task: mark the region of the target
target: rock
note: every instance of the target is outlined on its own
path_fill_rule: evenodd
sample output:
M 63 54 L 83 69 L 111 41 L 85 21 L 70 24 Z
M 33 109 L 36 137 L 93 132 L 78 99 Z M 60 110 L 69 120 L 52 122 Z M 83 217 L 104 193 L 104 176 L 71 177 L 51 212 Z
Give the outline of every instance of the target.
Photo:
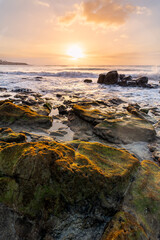
M 134 87 L 138 86 L 137 85 L 137 82 L 134 80 L 130 81 L 127 81 L 127 86 Z
M 60 105 L 58 108 L 59 114 L 64 115 L 68 113 L 67 110 L 67 109 L 64 105 Z
M 16 92 L 25 93 L 32 93 L 34 92 L 30 89 L 26 88 L 15 88 L 17 89 L 13 89 L 12 92 Z
M 9 94 L 3 94 L 5 95 L 1 95 L 0 97 L 3 98 L 7 98 L 13 96 Z
M 62 137 L 68 133 L 66 131 L 58 130 L 59 131 L 54 131 L 50 132 L 50 135 L 53 136 L 57 136 Z
M 85 106 L 75 105 L 74 104 L 73 109 L 74 113 L 84 120 L 92 124 L 94 133 L 100 137 L 112 143 L 130 143 L 140 141 L 149 142 L 154 140 L 156 136 L 156 133 L 154 128 L 150 122 L 143 117 L 144 116 L 134 109 L 134 114 L 129 114 L 126 112 L 120 112 L 116 113 L 112 112 L 103 112 L 97 109 L 93 109 L 92 105 Z
M 119 105 L 123 103 L 124 103 L 126 102 L 119 98 L 112 98 L 114 99 L 109 99 L 108 101 L 113 104 L 115 105 Z
M 81 118 L 95 125 L 96 124 L 103 120 L 107 117 L 107 115 L 102 113 L 101 111 L 100 113 L 100 110 L 94 109 L 93 110 L 90 105 L 84 106 L 78 105 L 74 105 L 73 108 L 74 113 L 80 117 Z M 91 110 L 89 109 L 91 108 Z
M 128 212 L 133 216 L 135 216 L 137 222 L 145 231 L 147 238 L 145 239 L 158 240 L 159 238 L 160 230 L 159 226 L 160 218 L 160 177 L 159 179 L 160 167 L 158 165 L 151 161 L 149 161 L 145 160 L 141 162 L 141 165 L 135 179 L 132 184 L 130 189 L 124 200 L 123 207 L 124 210 Z
M 122 80 L 125 78 L 125 74 L 119 74 L 119 79 Z
M 4 204 L 13 208 L 19 213 L 24 214 L 33 218 L 38 218 L 47 219 L 52 214 L 59 216 L 72 206 L 74 207 L 74 211 L 85 214 L 89 213 L 92 209 L 93 212 L 100 211 L 104 216 L 116 211 L 133 176 L 132 176 L 139 165 L 139 161 L 125 150 L 120 150 L 97 143 L 80 143 L 76 152 L 73 147 L 54 142 L 39 142 L 33 143 L 9 144 L 0 150 L 0 201 Z
M 128 76 L 123 78 L 123 81 L 132 81 L 132 76 L 130 75 Z
M 145 77 L 141 77 L 137 79 L 136 78 L 137 85 L 141 87 L 145 87 L 148 82 L 148 77 L 147 77 L 143 76 Z
M 49 110 L 50 113 L 52 109 L 52 104 L 49 102 L 45 102 L 43 106 Z
M 160 164 L 160 150 L 157 150 L 153 152 L 153 156 L 154 160 Z
M 106 74 L 100 74 L 98 79 L 97 83 L 103 84 L 104 83 L 105 75 Z
M 56 94 L 57 99 L 58 98 L 61 98 L 62 96 L 62 94 Z
M 101 239 L 102 240 L 125 240 L 148 240 L 147 233 L 146 235 L 145 231 L 141 225 L 137 223 L 136 218 L 127 212 L 121 211 L 116 214 L 111 221 L 108 226 Z
M 7 88 L 0 87 L 0 92 L 7 91 Z
M 52 124 L 52 118 L 50 117 L 37 114 L 36 112 L 32 110 L 27 106 L 19 106 L 14 104 L 10 102 L 1 102 L 0 105 L 0 123 L 7 125 L 8 124 L 13 124 L 13 123 L 17 124 L 32 125 L 33 128 L 33 126 L 37 126 L 50 127 Z
M 9 128 L 3 127 L 4 128 L 0 128 L 0 141 L 11 143 L 9 142 L 18 142 L 16 143 L 24 142 L 26 141 L 26 137 L 25 134 L 21 133 L 17 133 L 11 130 L 13 129 Z
M 95 134 L 112 143 L 123 143 L 125 144 L 139 141 L 150 142 L 154 140 L 156 136 L 156 133 L 153 126 L 147 121 L 146 120 L 134 117 L 133 116 L 128 118 L 126 114 L 126 117 L 122 117 L 121 119 L 106 119 L 102 122 L 95 126 L 94 129 Z
M 92 83 L 92 80 L 90 79 L 85 79 L 84 82 L 87 83 Z
M 116 71 L 112 71 L 108 72 L 105 78 L 104 83 L 108 85 L 112 84 L 116 84 L 118 81 L 118 72 Z
M 101 74 L 99 75 L 98 82 L 99 83 L 108 84 L 106 85 L 114 84 L 118 83 L 118 72 L 116 71 L 111 71 L 106 74 L 107 75 Z

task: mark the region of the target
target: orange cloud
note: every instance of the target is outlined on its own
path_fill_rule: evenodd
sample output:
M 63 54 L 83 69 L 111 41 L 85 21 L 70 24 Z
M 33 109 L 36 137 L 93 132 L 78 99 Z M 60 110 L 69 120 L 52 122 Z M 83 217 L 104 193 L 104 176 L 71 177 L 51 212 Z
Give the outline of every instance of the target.
M 72 12 L 68 12 L 63 16 L 59 18 L 59 22 L 63 24 L 70 24 L 75 20 L 76 20 L 77 16 L 84 20 L 84 23 L 93 23 L 93 24 L 117 26 L 124 24 L 133 12 L 137 14 L 142 14 L 146 8 L 132 5 L 130 4 L 124 3 L 123 0 L 89 0 L 86 2 L 81 2 L 81 4 L 77 5 L 75 5 L 75 10 Z
M 59 18 L 59 22 L 63 24 L 69 25 L 75 20 L 77 13 L 75 12 L 68 12 L 66 15 Z

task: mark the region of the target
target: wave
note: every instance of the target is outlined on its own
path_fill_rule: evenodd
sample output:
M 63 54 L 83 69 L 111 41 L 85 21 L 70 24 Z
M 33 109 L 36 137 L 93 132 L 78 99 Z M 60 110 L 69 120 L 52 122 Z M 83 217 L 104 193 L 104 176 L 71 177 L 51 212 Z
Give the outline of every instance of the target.
M 1 70 L 0 75 L 9 75 L 20 76 L 23 78 L 30 78 L 28 77 L 37 78 L 37 80 L 39 76 L 39 82 L 41 80 L 40 77 L 50 77 L 69 78 L 98 78 L 98 75 L 101 73 L 106 73 L 111 70 L 111 68 L 107 70 L 108 69 L 106 69 L 98 68 L 93 69 L 92 68 L 93 73 L 87 71 L 88 68 L 85 69 L 85 71 L 61 71 L 57 72 L 43 71 L 32 71 L 34 72 L 28 71 L 2 71 Z M 160 80 L 160 72 L 158 71 L 152 71 L 145 69 L 137 71 L 137 69 L 126 68 L 116 69 L 119 73 L 123 73 L 127 75 L 132 75 L 133 78 L 136 78 L 140 76 L 147 76 L 149 79 L 154 80 Z M 96 72 L 94 72 L 95 69 L 97 70 L 98 69 L 100 71 Z
M 98 76 L 98 74 L 91 73 L 85 72 L 76 72 L 78 71 L 74 72 L 64 71 L 55 73 L 51 72 L 30 72 L 14 71 L 9 71 L 7 72 L 0 72 L 1 75 L 15 75 L 24 76 L 28 75 L 26 76 L 37 77 L 56 77 L 73 78 L 97 78 Z

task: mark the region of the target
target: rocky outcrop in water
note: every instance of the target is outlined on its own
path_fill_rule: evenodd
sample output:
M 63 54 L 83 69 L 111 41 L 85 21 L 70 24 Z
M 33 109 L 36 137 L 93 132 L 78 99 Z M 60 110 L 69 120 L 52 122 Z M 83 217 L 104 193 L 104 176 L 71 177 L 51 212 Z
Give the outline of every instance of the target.
M 127 76 L 127 77 L 123 74 L 118 74 L 118 72 L 116 71 L 111 71 L 106 74 L 100 74 L 98 79 L 97 83 L 109 85 L 113 85 L 114 84 L 125 87 L 135 87 L 152 88 L 157 87 L 150 84 L 148 84 L 148 77 L 144 76 L 140 77 L 136 79 L 133 79 L 132 76 Z
M 109 85 L 113 84 L 117 84 L 118 82 L 118 72 L 116 71 L 112 71 L 108 72 L 105 76 L 105 74 L 100 74 L 98 79 L 98 83 Z

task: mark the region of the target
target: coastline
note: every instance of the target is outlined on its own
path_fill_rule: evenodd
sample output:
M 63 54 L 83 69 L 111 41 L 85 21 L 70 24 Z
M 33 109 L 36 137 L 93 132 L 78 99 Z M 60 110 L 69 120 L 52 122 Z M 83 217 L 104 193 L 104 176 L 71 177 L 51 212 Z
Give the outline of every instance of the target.
M 124 238 L 129 236 L 136 240 L 149 238 L 153 240 L 158 239 L 159 207 L 160 198 L 158 185 L 160 134 L 160 109 L 151 103 L 147 105 L 142 102 L 131 103 L 125 99 L 110 94 L 104 99 L 96 99 L 97 94 L 92 96 L 84 96 L 73 90 L 71 92 L 65 91 L 58 86 L 59 91 L 37 92 L 27 88 L 22 87 L 9 89 L 1 88 L 0 115 L 0 143 L 1 147 L 0 154 L 0 194 L 2 222 L 7 222 L 6 227 L 0 230 L 6 240 L 10 233 L 13 238 L 18 237 L 38 240 L 42 235 L 43 228 L 45 239 L 51 239 L 61 240 L 65 237 L 80 240 L 108 240 L 117 235 Z M 85 83 L 83 78 L 82 87 L 88 89 L 95 86 L 103 91 L 110 88 L 93 82 Z M 45 77 L 38 76 L 33 79 L 41 85 L 45 84 Z M 135 87 L 133 91 L 147 91 L 146 94 L 154 90 Z M 21 82 L 28 80 L 28 77 Z

